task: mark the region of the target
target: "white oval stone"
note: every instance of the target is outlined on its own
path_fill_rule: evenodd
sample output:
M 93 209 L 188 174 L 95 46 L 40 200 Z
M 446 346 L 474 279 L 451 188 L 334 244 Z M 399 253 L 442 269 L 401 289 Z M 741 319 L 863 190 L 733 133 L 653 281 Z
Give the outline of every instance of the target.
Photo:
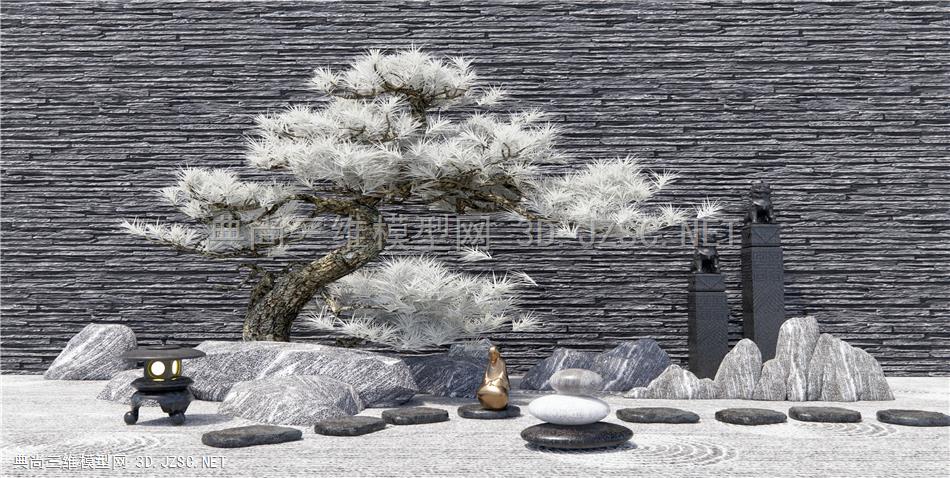
M 560 370 L 551 376 L 550 381 L 552 388 L 561 394 L 576 395 L 590 395 L 602 391 L 604 380 L 598 373 L 584 369 L 572 368 Z
M 597 398 L 567 395 L 550 395 L 536 399 L 530 403 L 528 409 L 530 414 L 544 422 L 561 425 L 582 425 L 596 423 L 609 415 L 611 409 L 607 403 Z

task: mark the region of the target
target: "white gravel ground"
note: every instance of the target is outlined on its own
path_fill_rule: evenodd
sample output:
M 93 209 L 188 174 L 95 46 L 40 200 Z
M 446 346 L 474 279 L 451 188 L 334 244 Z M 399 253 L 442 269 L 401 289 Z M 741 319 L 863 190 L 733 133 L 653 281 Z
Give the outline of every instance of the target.
M 206 431 L 250 424 L 246 421 L 216 415 L 218 403 L 198 401 L 191 404 L 186 425 L 174 428 L 157 408 L 142 408 L 138 425 L 126 426 L 121 417 L 128 407 L 94 398 L 105 382 L 45 381 L 41 376 L 0 376 L 2 391 L 2 439 L 0 443 L 0 476 L 225 476 L 258 477 L 329 476 L 409 476 L 416 477 L 487 476 L 736 477 L 950 477 L 950 428 L 919 428 L 895 426 L 876 421 L 875 411 L 887 408 L 906 408 L 950 412 L 950 378 L 890 378 L 897 401 L 833 404 L 861 411 L 865 421 L 855 424 L 817 424 L 798 422 L 748 428 L 716 422 L 713 414 L 719 409 L 738 406 L 768 408 L 785 412 L 795 403 L 728 400 L 684 401 L 608 399 L 614 409 L 635 406 L 672 406 L 694 411 L 703 418 L 699 425 L 627 425 L 635 431 L 631 445 L 612 451 L 573 453 L 541 451 L 526 446 L 519 435 L 521 429 L 540 422 L 529 416 L 503 421 L 464 420 L 455 414 L 455 408 L 466 401 L 420 397 L 412 402 L 450 409 L 450 422 L 416 426 L 394 427 L 363 437 L 325 437 L 305 428 L 303 441 L 242 449 L 219 449 L 202 446 L 199 436 Z M 517 392 L 512 401 L 523 406 L 538 395 Z M 362 414 L 379 416 L 383 409 L 368 409 Z M 613 415 L 606 420 L 620 423 Z

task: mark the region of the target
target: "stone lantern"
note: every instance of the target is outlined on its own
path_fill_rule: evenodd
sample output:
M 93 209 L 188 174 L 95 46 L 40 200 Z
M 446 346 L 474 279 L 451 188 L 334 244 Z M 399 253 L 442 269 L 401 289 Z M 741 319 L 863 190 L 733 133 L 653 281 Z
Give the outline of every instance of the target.
M 188 387 L 193 383 L 192 379 L 182 375 L 182 360 L 192 358 L 204 357 L 205 353 L 199 350 L 167 344 L 163 338 L 161 345 L 144 346 L 126 352 L 120 357 L 142 363 L 145 375 L 133 381 L 132 385 L 136 390 L 131 399 L 132 409 L 124 415 L 125 423 L 131 425 L 137 423 L 139 409 L 146 400 L 154 400 L 158 402 L 162 410 L 169 415 L 173 424 L 180 425 L 185 421 L 185 413 L 193 397 Z

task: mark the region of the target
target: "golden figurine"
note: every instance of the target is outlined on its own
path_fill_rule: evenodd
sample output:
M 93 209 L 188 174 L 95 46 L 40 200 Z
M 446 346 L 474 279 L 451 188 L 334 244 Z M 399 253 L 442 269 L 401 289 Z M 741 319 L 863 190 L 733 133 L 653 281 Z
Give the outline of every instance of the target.
M 476 395 L 483 408 L 487 410 L 505 410 L 508 406 L 508 401 L 510 386 L 506 365 L 496 346 L 491 346 L 489 350 L 489 362 L 487 366 L 482 384 L 477 390 Z

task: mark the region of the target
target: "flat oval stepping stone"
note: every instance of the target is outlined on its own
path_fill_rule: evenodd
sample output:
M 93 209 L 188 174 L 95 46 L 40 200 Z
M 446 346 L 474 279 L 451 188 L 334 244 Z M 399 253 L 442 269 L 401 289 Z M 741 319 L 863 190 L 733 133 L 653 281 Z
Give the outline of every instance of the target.
M 208 446 L 223 448 L 235 448 L 289 442 L 303 439 L 301 429 L 269 425 L 253 425 L 249 426 L 230 428 L 208 432 L 202 435 L 202 443 Z
M 716 411 L 715 418 L 721 422 L 740 425 L 765 425 L 783 423 L 787 421 L 787 417 L 784 413 L 768 409 L 748 408 L 732 408 Z
M 367 434 L 382 430 L 386 427 L 386 422 L 381 418 L 366 416 L 349 416 L 324 420 L 316 423 L 314 430 L 317 434 L 332 436 L 358 436 Z
M 862 416 L 860 412 L 844 408 L 836 407 L 815 407 L 804 406 L 800 407 L 792 407 L 789 409 L 788 416 L 798 421 L 811 422 L 836 423 L 854 423 L 861 422 Z
M 928 427 L 943 427 L 950 426 L 950 417 L 946 414 L 938 412 L 917 410 L 889 409 L 876 412 L 877 419 L 882 422 L 891 424 L 907 426 Z
M 409 425 L 433 423 L 447 421 L 449 420 L 449 416 L 446 410 L 428 407 L 412 407 L 408 408 L 402 408 L 386 410 L 382 414 L 382 418 L 387 423 L 395 425 Z
M 620 446 L 632 438 L 633 433 L 630 429 L 620 425 L 603 422 L 598 422 L 593 424 L 581 425 L 559 425 L 544 423 L 526 428 L 521 433 L 521 437 L 526 441 L 536 446 L 560 449 L 588 449 Z
M 689 411 L 674 408 L 662 407 L 638 407 L 636 408 L 626 408 L 617 410 L 616 415 L 618 419 L 629 422 L 638 423 L 654 423 L 683 424 L 698 423 L 701 417 L 697 414 Z
M 511 418 L 520 416 L 520 408 L 511 404 L 505 410 L 489 410 L 482 408 L 481 404 L 469 404 L 458 407 L 457 413 L 460 417 L 470 419 L 500 419 Z

